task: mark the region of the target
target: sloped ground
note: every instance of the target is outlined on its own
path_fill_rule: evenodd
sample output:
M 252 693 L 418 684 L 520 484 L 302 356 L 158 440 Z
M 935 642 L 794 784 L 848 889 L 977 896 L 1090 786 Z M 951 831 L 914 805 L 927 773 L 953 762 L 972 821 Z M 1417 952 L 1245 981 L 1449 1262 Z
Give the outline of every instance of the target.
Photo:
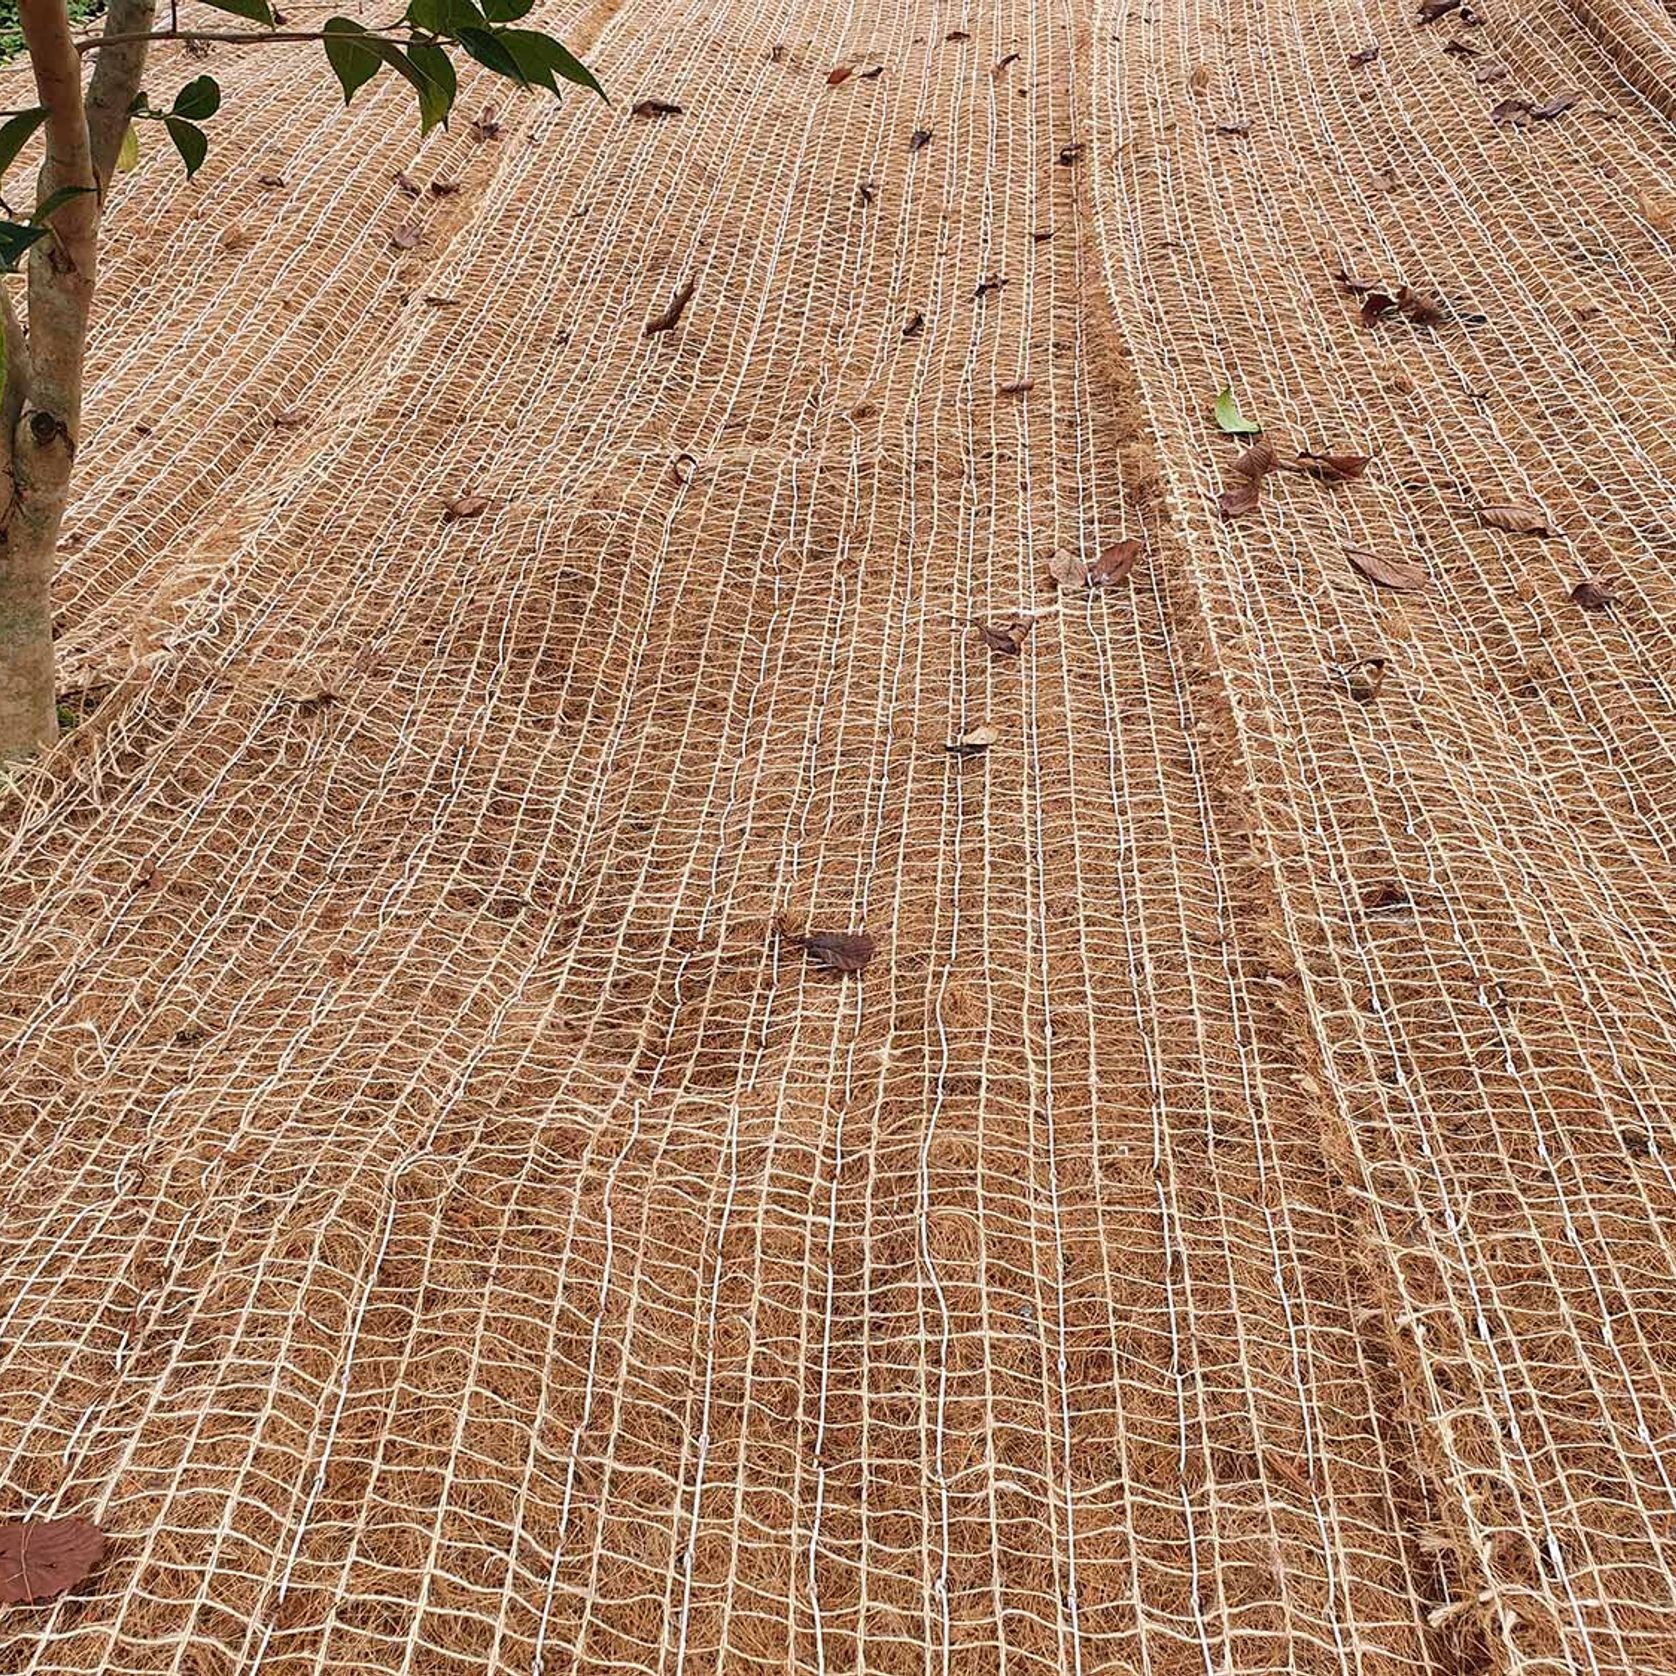
M 7 1669 L 35 1671 L 642 1671 L 1653 1672 L 1676 1670 L 1672 1441 L 1673 740 L 1672 139 L 1648 56 L 1633 89 L 1614 69 L 1611 22 L 1541 6 L 1421 29 L 1404 7 L 1125 4 L 885 12 L 627 4 L 550 18 L 602 73 L 615 107 L 502 105 L 498 137 L 414 135 L 394 89 L 344 114 L 268 55 L 213 61 L 232 95 L 202 187 L 150 166 L 130 183 L 99 344 L 102 380 L 62 591 L 65 684 L 103 702 L 14 801 L 6 822 L 0 1456 L 7 1511 L 89 1512 L 113 1534 L 111 1558 L 73 1599 L 0 1617 Z M 1377 454 L 1365 480 L 1335 488 L 1276 474 L 1249 518 L 1216 517 L 1232 455 L 1208 415 L 1222 384 L 1296 446 Z M 1422 287 L 1482 322 L 1361 327 L 1337 270 Z M 819 973 L 774 932 L 779 916 L 880 941 L 859 980 Z M 1049 556 L 1146 541 L 1130 583 L 1060 595 Z M 1423 590 L 1375 592 L 1346 546 L 1422 564 Z M 1484 501 L 1536 501 L 1563 537 L 1481 528 Z M 1581 93 L 1555 120 L 1495 126 L 1497 100 Z M 987 649 L 973 623 L 1036 614 L 1017 659 Z M 1334 668 L 1388 659 L 1376 701 L 1358 703 Z M 697 291 L 676 332 L 641 333 L 687 277 Z M 1567 598 L 1585 574 L 1617 592 L 1610 615 Z M 395 171 L 461 186 L 414 207 Z M 468 490 L 489 509 L 447 524 L 442 499 Z M 997 743 L 967 759 L 944 746 L 981 725 Z

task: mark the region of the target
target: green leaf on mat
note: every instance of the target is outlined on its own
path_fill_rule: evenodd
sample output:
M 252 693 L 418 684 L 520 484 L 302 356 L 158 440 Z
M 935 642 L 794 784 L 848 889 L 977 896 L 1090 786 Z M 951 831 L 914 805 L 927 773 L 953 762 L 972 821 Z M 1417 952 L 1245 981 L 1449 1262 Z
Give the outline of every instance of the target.
M 1243 417 L 1238 409 L 1230 386 L 1222 390 L 1216 398 L 1214 409 L 1216 421 L 1224 433 L 1236 435 L 1254 435 L 1261 434 L 1263 427 L 1259 424 Z

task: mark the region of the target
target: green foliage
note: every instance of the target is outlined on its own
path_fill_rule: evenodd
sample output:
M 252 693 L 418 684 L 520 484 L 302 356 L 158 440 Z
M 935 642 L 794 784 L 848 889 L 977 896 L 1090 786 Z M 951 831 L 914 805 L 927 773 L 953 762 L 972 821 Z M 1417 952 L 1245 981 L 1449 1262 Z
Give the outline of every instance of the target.
M 19 21 L 17 0 L 0 0 L 0 62 L 22 55 L 24 49 L 24 42 Z M 101 15 L 105 8 L 105 0 L 68 0 L 68 15 L 73 26 L 80 26 Z

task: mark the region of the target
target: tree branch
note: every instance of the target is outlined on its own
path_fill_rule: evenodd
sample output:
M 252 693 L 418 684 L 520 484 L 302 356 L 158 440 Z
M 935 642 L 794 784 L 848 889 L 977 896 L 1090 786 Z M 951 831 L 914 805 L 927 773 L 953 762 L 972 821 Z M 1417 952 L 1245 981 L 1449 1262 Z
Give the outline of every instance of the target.
M 140 43 L 177 41 L 246 45 L 257 45 L 271 43 L 323 41 L 331 37 L 327 31 L 276 30 L 248 32 L 219 32 L 184 29 L 171 29 L 144 33 L 114 33 L 85 38 L 76 42 L 76 50 L 82 54 Z M 372 35 L 394 35 L 406 28 L 404 24 L 367 26 L 365 33 Z
M 140 89 L 146 63 L 150 27 L 155 17 L 155 0 L 109 0 L 105 22 L 105 44 L 110 50 L 100 52 L 86 94 L 87 119 L 92 158 L 101 192 L 108 186 L 129 122 L 132 103 Z

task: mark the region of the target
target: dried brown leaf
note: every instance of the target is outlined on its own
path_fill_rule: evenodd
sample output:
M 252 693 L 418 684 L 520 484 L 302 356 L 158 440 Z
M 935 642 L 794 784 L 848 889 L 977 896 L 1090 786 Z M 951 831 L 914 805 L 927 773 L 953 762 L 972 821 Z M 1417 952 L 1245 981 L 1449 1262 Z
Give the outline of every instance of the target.
M 965 42 L 971 38 L 969 31 L 962 29 L 956 29 L 948 32 L 944 37 L 945 43 Z
M 421 229 L 416 225 L 409 222 L 400 225 L 389 235 L 392 248 L 399 250 L 411 250 L 419 244 L 421 237 Z
M 397 171 L 393 178 L 396 186 L 403 194 L 412 198 L 420 198 L 423 193 L 422 187 L 404 171 Z
M 991 72 L 992 78 L 999 78 L 1011 64 L 1018 61 L 1020 55 L 1015 51 L 1005 55 L 995 63 Z
M 1363 892 L 1361 900 L 1364 908 L 1369 911 L 1380 911 L 1412 906 L 1412 898 L 1404 886 L 1398 881 L 1386 880 L 1371 886 Z
M 869 964 L 876 950 L 873 937 L 861 932 L 816 932 L 791 939 L 799 944 L 812 962 L 828 970 L 840 973 L 859 973 Z
M 1257 481 L 1279 465 L 1278 454 L 1272 442 L 1266 439 L 1260 439 L 1236 456 L 1230 468 L 1236 477 L 1249 481 Z
M 1527 503 L 1491 503 L 1478 506 L 1477 514 L 1484 525 L 1507 533 L 1549 536 L 1557 533 L 1545 513 Z
M 1349 55 L 1349 62 L 1354 67 L 1362 67 L 1374 62 L 1380 57 L 1381 48 L 1377 43 L 1368 47 L 1354 52 Z
M 1584 580 L 1575 585 L 1570 593 L 1571 600 L 1586 610 L 1601 612 L 1610 611 L 1616 603 L 1616 596 L 1608 587 L 1591 580 Z
M 1448 42 L 1443 50 L 1446 55 L 1457 56 L 1476 56 L 1480 55 L 1480 49 L 1460 39 L 1456 38 Z
M 1087 585 L 1091 588 L 1118 584 L 1127 579 L 1132 572 L 1143 545 L 1137 538 L 1124 538 L 1104 549 L 1088 569 Z
M 1333 272 L 1332 276 L 1336 283 L 1352 295 L 1362 295 L 1374 290 L 1380 282 L 1357 277 L 1342 268 Z
M 1397 590 L 1411 591 L 1424 588 L 1428 582 L 1426 572 L 1419 566 L 1406 561 L 1386 559 L 1371 550 L 1347 547 L 1344 552 L 1354 568 L 1368 579 L 1378 585 Z
M 293 408 L 273 412 L 270 416 L 271 423 L 277 429 L 287 429 L 300 427 L 307 422 L 309 415 L 304 409 Z
M 879 79 L 884 72 L 884 65 L 878 65 L 858 73 L 858 79 L 871 81 Z
M 1492 61 L 1477 66 L 1474 71 L 1474 81 L 1482 86 L 1505 78 L 1509 72 L 1507 66 L 1499 62 Z
M 998 275 L 992 275 L 982 279 L 976 289 L 974 295 L 974 300 L 982 300 L 989 294 L 998 291 L 1006 286 L 1009 282 L 1006 277 Z
M 19 1604 L 54 1599 L 85 1579 L 104 1555 L 105 1534 L 89 1520 L 76 1517 L 43 1520 L 25 1519 L 0 1523 L 0 1603 Z
M 1010 656 L 1019 656 L 1024 641 L 1034 626 L 1033 618 L 1015 618 L 999 623 L 979 625 L 980 638 L 989 649 L 999 654 Z
M 1360 311 L 1360 320 L 1363 327 L 1371 329 L 1375 324 L 1387 315 L 1395 311 L 1397 306 L 1395 299 L 1379 291 L 1370 291 L 1365 295 Z
M 1498 126 L 1512 125 L 1517 126 L 1522 125 L 1532 114 L 1533 108 L 1529 100 L 1524 98 L 1515 96 L 1501 100 L 1491 109 L 1490 116 L 1493 123 Z
M 929 144 L 933 137 L 932 131 L 923 129 L 916 129 L 910 137 L 909 150 L 911 154 L 919 151 Z
M 467 493 L 444 501 L 444 522 L 452 522 L 466 520 L 477 516 L 487 509 L 489 503 L 485 496 L 473 493 Z
M 782 43 L 771 47 L 769 54 L 769 62 L 777 64 L 783 62 L 785 58 L 787 50 L 786 46 Z
M 1361 478 L 1373 457 L 1348 454 L 1321 454 L 1301 451 L 1295 458 L 1294 468 L 1325 482 L 1338 483 Z
M 1054 236 L 1053 229 L 1033 231 L 1030 236 L 1033 242 L 1039 244 L 1051 241 Z
M 1581 93 L 1573 91 L 1554 96 L 1543 103 L 1531 109 L 1530 115 L 1534 120 L 1543 121 L 1553 120 L 1568 110 L 1580 100 Z
M 1250 134 L 1252 124 L 1247 118 L 1236 120 L 1221 120 L 1216 123 L 1216 132 L 1221 135 L 1230 136 L 1246 136 Z
M 269 173 L 257 176 L 257 184 L 265 188 L 275 189 L 284 188 L 288 185 L 287 178 L 281 175 Z
M 845 65 L 840 65 L 831 70 L 826 79 L 828 86 L 840 86 L 853 75 L 853 66 Z
M 945 752 L 960 758 L 965 758 L 983 754 L 999 739 L 999 732 L 992 726 L 985 725 L 971 730 L 945 745 Z
M 688 278 L 679 288 L 669 306 L 660 313 L 647 320 L 642 334 L 647 337 L 673 330 L 680 320 L 696 290 L 696 280 Z
M 1058 154 L 1058 161 L 1061 166 L 1073 166 L 1082 158 L 1085 148 L 1083 144 L 1079 142 L 1065 145 Z
M 1035 387 L 1035 379 L 1026 377 L 999 384 L 998 389 L 999 394 L 1017 396 L 1029 393 Z
M 1254 511 L 1260 503 L 1262 477 L 1240 478 L 1240 480 L 1224 489 L 1218 500 L 1218 508 L 1223 518 L 1231 520 Z
M 1335 673 L 1339 682 L 1358 703 L 1371 703 L 1377 698 L 1384 682 L 1388 661 L 1382 657 L 1372 657 L 1338 669 Z
M 902 327 L 902 336 L 909 339 L 919 337 L 923 333 L 925 325 L 925 317 L 921 311 L 916 311 Z
M 876 192 L 874 186 L 863 182 L 858 188 L 857 195 L 859 203 L 864 207 L 871 205 L 875 201 Z
M 676 103 L 658 98 L 644 98 L 631 105 L 631 116 L 654 119 L 684 114 L 684 108 Z
M 432 195 L 438 197 L 445 197 L 453 195 L 461 191 L 461 184 L 456 181 L 440 178 L 434 178 L 429 185 L 429 190 Z
M 1087 584 L 1088 568 L 1077 555 L 1065 548 L 1056 548 L 1050 556 L 1048 566 L 1051 575 L 1061 589 L 1081 588 Z
M 1442 306 L 1426 295 L 1406 285 L 1398 287 L 1395 300 L 1396 306 L 1402 315 L 1417 325 L 1435 325 L 1444 321 L 1446 313 Z
M 1418 13 L 1419 21 L 1423 24 L 1430 24 L 1462 6 L 1462 0 L 1421 0 Z
M 485 108 L 479 116 L 471 122 L 470 127 L 473 138 L 480 143 L 496 139 L 501 131 L 497 109 L 491 106 Z

